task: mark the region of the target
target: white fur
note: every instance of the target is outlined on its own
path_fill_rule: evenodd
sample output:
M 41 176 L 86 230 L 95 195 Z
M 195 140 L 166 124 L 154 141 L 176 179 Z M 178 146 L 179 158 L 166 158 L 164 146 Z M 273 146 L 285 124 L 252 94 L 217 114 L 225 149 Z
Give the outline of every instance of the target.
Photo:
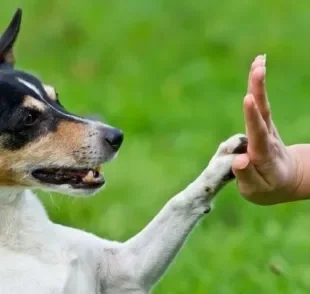
M 1 190 L 0 199 L 0 294 L 89 294 L 148 293 L 163 274 L 180 249 L 192 229 L 210 206 L 212 199 L 220 188 L 224 185 L 223 178 L 231 168 L 231 163 L 234 157 L 231 153 L 240 143 L 241 135 L 235 135 L 221 145 L 207 167 L 197 179 L 169 201 L 154 219 L 143 230 L 126 242 L 122 243 L 104 240 L 86 232 L 62 226 L 51 222 L 40 202 L 31 191 L 5 188 Z
M 18 79 L 16 80 L 23 84 L 27 87 L 33 91 L 38 95 L 39 95 L 40 98 L 43 98 L 42 94 L 36 86 L 31 83 L 26 81 L 23 79 L 19 77 L 15 78 Z

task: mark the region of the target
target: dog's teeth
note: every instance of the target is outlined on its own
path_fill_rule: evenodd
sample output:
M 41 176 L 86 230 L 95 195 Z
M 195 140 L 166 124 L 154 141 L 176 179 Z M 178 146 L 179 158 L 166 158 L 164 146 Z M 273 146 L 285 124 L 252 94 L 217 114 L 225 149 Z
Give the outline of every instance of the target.
M 94 172 L 91 170 L 90 170 L 87 175 L 83 178 L 83 182 L 94 182 L 95 178 L 94 180 Z

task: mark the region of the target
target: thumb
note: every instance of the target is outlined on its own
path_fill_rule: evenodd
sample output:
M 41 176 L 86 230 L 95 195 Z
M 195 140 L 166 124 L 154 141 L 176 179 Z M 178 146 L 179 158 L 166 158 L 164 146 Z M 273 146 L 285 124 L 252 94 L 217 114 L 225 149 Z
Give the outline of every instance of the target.
M 255 192 L 257 192 L 257 187 L 260 187 L 265 184 L 263 180 L 251 162 L 247 153 L 243 154 L 241 154 L 235 157 L 235 158 L 232 164 L 232 169 L 237 181 L 238 186 L 240 193 L 244 196 L 250 196 Z
M 232 163 L 232 167 L 233 171 L 238 173 L 240 171 L 246 169 L 246 168 L 249 164 L 250 163 L 250 159 L 247 153 L 242 153 L 244 154 L 237 155 L 233 161 Z
M 248 190 L 249 186 L 255 184 L 255 178 L 253 169 L 254 169 L 250 161 L 250 159 L 247 153 L 237 155 L 232 163 L 232 170 L 235 176 L 238 183 L 238 187 L 239 187 L 241 193 L 243 193 L 243 190 Z

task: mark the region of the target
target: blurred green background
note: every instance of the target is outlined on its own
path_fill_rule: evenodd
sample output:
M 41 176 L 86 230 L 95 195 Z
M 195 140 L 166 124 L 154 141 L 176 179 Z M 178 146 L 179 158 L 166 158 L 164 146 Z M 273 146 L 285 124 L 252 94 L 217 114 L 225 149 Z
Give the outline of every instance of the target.
M 0 13 L 0 26 L 4 29 L 18 5 L 24 9 L 24 19 L 20 37 L 17 44 L 17 66 L 35 72 L 45 82 L 56 86 L 62 102 L 68 109 L 83 115 L 95 114 L 104 118 L 107 122 L 124 130 L 125 140 L 118 158 L 104 169 L 109 183 L 102 193 L 91 199 L 78 199 L 42 193 L 40 196 L 54 221 L 92 232 L 106 238 L 122 241 L 127 239 L 147 224 L 171 196 L 187 185 L 205 166 L 220 142 L 236 132 L 244 132 L 242 102 L 250 63 L 257 54 L 266 53 L 268 66 L 267 80 L 274 118 L 286 144 L 310 142 L 310 71 L 310 44 L 309 40 L 310 22 L 310 1 L 269 1 L 135 0 L 125 1 L 75 0 L 67 1 L 11 0 L 2 5 Z M 260 207 L 247 203 L 239 195 L 234 182 L 222 191 L 213 213 L 205 218 L 194 231 L 178 257 L 153 293 L 214 293 L 219 294 L 242 293 L 309 293 L 310 289 L 310 215 L 310 204 L 306 202 L 270 207 Z

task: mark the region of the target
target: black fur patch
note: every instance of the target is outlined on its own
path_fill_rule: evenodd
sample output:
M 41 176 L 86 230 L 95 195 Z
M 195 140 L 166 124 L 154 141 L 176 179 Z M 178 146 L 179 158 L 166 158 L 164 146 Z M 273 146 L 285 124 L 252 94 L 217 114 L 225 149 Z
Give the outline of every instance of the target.
M 35 77 L 29 74 L 20 71 L 8 70 L 0 70 L 0 139 L 2 136 L 2 147 L 11 150 L 16 150 L 22 148 L 27 144 L 35 141 L 49 133 L 50 132 L 57 132 L 57 127 L 61 121 L 75 121 L 75 114 L 72 118 L 66 115 L 73 115 L 68 112 L 58 103 L 49 99 L 40 81 Z M 44 112 L 34 114 L 38 116 L 38 122 L 32 126 L 26 126 L 23 122 L 25 118 L 30 113 L 34 111 L 23 106 L 24 96 L 30 96 L 42 102 L 47 106 Z M 40 95 L 20 81 L 20 79 L 34 86 L 40 93 Z
M 14 54 L 13 51 L 13 47 L 16 40 L 18 36 L 20 29 L 21 22 L 22 16 L 22 11 L 21 9 L 17 9 L 10 23 L 4 32 L 0 39 L 0 67 L 3 68 L 12 68 L 15 62 Z
M 50 132 L 57 132 L 57 128 L 60 122 L 65 120 L 76 121 L 78 120 L 76 115 L 71 115 L 61 106 L 59 102 L 50 100 L 40 80 L 30 74 L 20 71 L 14 69 L 14 61 L 13 47 L 18 35 L 20 29 L 22 14 L 21 8 L 17 10 L 8 27 L 0 38 L 0 137 L 1 147 L 12 150 L 20 149 L 29 143 L 34 141 Z M 45 112 L 33 114 L 38 116 L 38 122 L 32 125 L 24 123 L 26 117 L 34 111 L 26 108 L 23 104 L 25 96 L 30 96 L 41 101 L 47 106 Z M 81 120 L 79 123 L 83 123 Z

